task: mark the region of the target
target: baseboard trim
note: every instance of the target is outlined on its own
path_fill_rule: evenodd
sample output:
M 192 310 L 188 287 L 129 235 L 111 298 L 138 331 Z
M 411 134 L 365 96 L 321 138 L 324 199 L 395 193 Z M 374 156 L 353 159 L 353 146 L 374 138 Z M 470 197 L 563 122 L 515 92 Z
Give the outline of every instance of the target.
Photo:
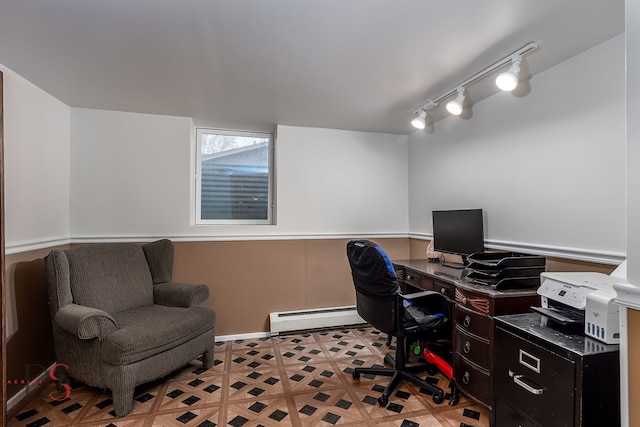
M 270 338 L 269 332 L 255 332 L 253 333 L 235 334 L 216 336 L 216 342 L 224 342 L 240 340 L 259 339 L 266 338 Z
M 52 363 L 49 367 L 40 374 L 36 379 L 31 382 L 32 385 L 28 385 L 21 389 L 17 393 L 7 400 L 7 412 L 11 411 L 15 407 L 21 403 L 31 394 L 35 391 L 39 389 L 40 386 L 49 381 L 49 374 L 50 370 L 54 367 L 55 363 Z

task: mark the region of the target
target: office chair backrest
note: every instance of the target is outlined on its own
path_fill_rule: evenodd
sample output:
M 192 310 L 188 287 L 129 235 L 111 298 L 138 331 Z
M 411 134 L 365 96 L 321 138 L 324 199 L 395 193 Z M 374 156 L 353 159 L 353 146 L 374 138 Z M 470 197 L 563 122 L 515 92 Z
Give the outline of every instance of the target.
M 382 332 L 392 335 L 397 329 L 397 319 L 396 315 L 397 305 L 397 296 L 399 289 L 396 279 L 395 272 L 387 255 L 378 245 L 373 242 L 365 240 L 354 240 L 347 243 L 347 255 L 351 268 L 354 285 L 356 292 L 356 307 L 359 314 L 362 318 Z
M 387 255 L 376 243 L 366 240 L 352 240 L 347 243 L 347 256 L 351 267 L 352 277 L 356 290 L 368 295 L 384 297 L 395 295 L 399 293 L 399 287 L 397 283 L 394 269 Z

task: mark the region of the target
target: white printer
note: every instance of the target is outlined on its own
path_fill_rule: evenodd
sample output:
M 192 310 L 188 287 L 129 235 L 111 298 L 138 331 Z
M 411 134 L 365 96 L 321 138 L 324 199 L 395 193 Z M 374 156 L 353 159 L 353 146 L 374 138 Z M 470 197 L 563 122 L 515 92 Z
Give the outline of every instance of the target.
M 541 297 L 541 307 L 534 307 L 535 310 L 562 324 L 584 324 L 584 334 L 609 344 L 619 344 L 619 306 L 615 303 L 616 293 L 612 285 L 625 280 L 601 273 L 587 272 L 544 272 L 539 275 L 541 283 L 537 292 Z

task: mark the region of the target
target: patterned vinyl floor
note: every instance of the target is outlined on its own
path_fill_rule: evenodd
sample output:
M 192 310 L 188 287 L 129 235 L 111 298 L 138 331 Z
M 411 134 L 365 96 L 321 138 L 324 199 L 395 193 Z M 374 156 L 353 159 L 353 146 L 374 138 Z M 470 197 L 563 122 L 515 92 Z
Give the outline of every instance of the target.
M 69 398 L 62 402 L 53 401 L 47 397 L 29 402 L 15 417 L 9 420 L 8 426 L 136 426 L 194 426 L 202 427 L 225 426 L 239 427 L 274 426 L 361 426 L 489 427 L 488 412 L 463 396 L 456 406 L 449 406 L 447 401 L 435 405 L 430 395 L 409 384 L 402 384 L 390 398 L 387 407 L 380 407 L 377 401 L 381 389 L 388 383 L 388 377 L 362 375 L 359 380 L 353 380 L 351 373 L 354 366 L 382 365 L 384 353 L 391 351 L 385 345 L 385 337 L 372 328 L 352 328 L 267 338 L 242 340 L 216 343 L 215 367 L 205 371 L 197 360 L 161 380 L 140 386 L 136 391 L 133 411 L 127 417 L 115 418 L 109 392 L 85 386 L 79 386 L 73 389 Z M 449 381 L 439 373 L 429 379 L 448 392 Z

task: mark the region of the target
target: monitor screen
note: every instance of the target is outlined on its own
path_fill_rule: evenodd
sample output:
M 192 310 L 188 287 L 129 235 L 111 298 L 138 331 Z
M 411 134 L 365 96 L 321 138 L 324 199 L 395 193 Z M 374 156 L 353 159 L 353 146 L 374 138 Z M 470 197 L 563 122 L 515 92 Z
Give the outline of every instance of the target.
M 465 210 L 441 210 L 432 212 L 433 226 L 433 238 L 434 250 L 440 252 L 462 255 L 465 263 L 467 255 L 477 252 L 484 252 L 484 246 L 483 212 L 482 209 L 467 209 Z

